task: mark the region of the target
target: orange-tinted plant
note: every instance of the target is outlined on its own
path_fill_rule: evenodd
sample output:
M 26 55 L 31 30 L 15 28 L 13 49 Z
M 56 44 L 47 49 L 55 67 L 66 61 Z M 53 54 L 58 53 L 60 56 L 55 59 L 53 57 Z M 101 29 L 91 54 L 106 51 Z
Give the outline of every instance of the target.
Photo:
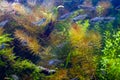
M 89 7 L 93 6 L 92 3 L 92 1 L 90 0 L 84 0 L 83 4 L 86 6 L 91 6 Z
M 110 8 L 111 4 L 109 1 L 101 1 L 97 4 L 101 6 L 105 9 L 105 10 L 109 8 Z
M 0 28 L 0 35 L 2 35 L 4 31 L 4 29 L 2 28 Z
M 12 6 L 13 10 L 14 10 L 20 14 L 24 15 L 28 14 L 27 13 L 24 6 L 22 4 L 18 3 L 13 3 Z
M 47 79 L 49 80 L 69 80 L 69 78 L 67 76 L 67 70 L 63 69 L 62 70 L 58 70 L 58 72 L 52 76 L 49 76 L 51 77 Z
M 27 47 L 29 48 L 27 49 L 30 49 L 33 53 L 37 54 L 41 52 L 39 51 L 44 48 L 41 46 L 36 38 L 37 37 L 32 36 L 28 36 L 24 31 L 20 30 L 16 30 L 15 33 L 15 37 L 19 39 L 21 42 L 21 43 L 25 42 Z
M 97 8 L 97 13 L 100 15 L 106 15 L 108 13 L 108 9 L 109 9 L 111 5 L 110 1 L 99 1 Z
M 94 54 L 95 52 L 96 51 L 101 48 L 101 37 L 99 33 L 98 32 L 87 30 L 86 32 L 83 28 L 85 27 L 81 25 L 81 26 L 74 24 L 69 31 L 70 33 L 70 39 L 71 45 L 73 48 L 73 50 L 71 50 L 71 59 L 70 59 L 72 64 L 72 68 L 70 68 L 70 72 L 71 72 L 70 74 L 74 76 L 72 77 L 76 77 L 76 76 L 80 78 L 85 78 L 85 80 L 90 79 L 92 76 L 93 78 L 95 73 L 96 67 L 96 62 L 95 64 L 96 55 Z M 84 76 L 85 75 L 87 76 Z

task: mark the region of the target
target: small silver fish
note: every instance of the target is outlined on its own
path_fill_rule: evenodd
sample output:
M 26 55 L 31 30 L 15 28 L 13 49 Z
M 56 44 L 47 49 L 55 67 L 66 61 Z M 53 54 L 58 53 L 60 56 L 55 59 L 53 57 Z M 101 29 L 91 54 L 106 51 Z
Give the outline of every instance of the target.
M 52 72 L 52 74 L 56 72 L 56 70 L 49 70 L 48 73 L 51 74 Z
M 36 22 L 33 22 L 34 25 L 41 26 L 46 20 L 46 18 L 42 18 L 42 19 Z
M 116 7 L 115 10 L 120 10 L 120 5 Z
M 72 21 L 75 22 L 81 20 L 83 20 L 89 15 L 85 14 L 83 15 L 81 15 L 74 17 Z
M 60 20 L 65 20 L 69 18 L 73 13 L 74 12 L 69 12 L 71 13 L 67 13 L 59 17 L 61 18 L 57 19 L 59 20 L 62 21 Z
M 104 17 L 104 21 L 111 21 L 115 20 L 115 17 Z
M 41 71 L 42 72 L 46 74 L 53 74 L 57 71 L 55 70 L 49 69 L 42 66 L 39 66 L 39 68 Z
M 6 24 L 7 22 L 8 24 L 8 20 L 7 20 L 0 22 L 0 27 L 4 27 Z
M 96 10 L 96 7 L 89 6 L 83 5 L 78 5 L 78 8 L 88 10 L 92 11 Z
M 55 65 L 61 62 L 61 61 L 57 59 L 53 59 L 49 61 L 48 64 L 51 65 Z
M 93 18 L 89 21 L 92 22 L 100 22 L 104 20 L 104 17 L 96 17 L 94 18 Z
M 95 22 L 103 22 L 101 21 L 106 22 L 107 22 L 115 20 L 115 17 L 94 17 L 96 18 L 92 18 L 90 21 L 94 23 Z

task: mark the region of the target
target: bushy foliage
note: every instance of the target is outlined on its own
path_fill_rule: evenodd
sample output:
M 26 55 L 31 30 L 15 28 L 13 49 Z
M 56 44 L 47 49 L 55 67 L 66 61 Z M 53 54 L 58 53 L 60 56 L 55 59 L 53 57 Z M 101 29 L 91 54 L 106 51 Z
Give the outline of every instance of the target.
M 120 78 L 119 79 L 120 74 L 119 76 L 120 72 L 119 70 L 120 68 L 120 61 L 119 63 L 120 59 L 119 57 L 120 57 L 119 53 L 120 51 L 119 43 L 120 45 L 120 31 L 119 30 L 114 32 L 113 30 L 113 33 L 108 31 L 106 31 L 105 36 L 105 45 L 103 51 L 102 49 L 103 55 L 102 54 L 101 58 L 99 66 L 100 69 L 99 70 L 98 76 L 99 74 L 100 79 L 109 80 L 107 79 L 112 80 L 119 80 Z
M 64 60 L 64 66 L 68 72 L 67 74 L 68 79 L 73 79 L 71 78 L 77 77 L 79 79 L 93 79 L 91 78 L 95 77 L 96 65 L 96 61 L 95 61 L 97 57 L 96 54 L 97 54 L 101 51 L 99 50 L 101 47 L 101 37 L 99 33 L 88 29 L 89 25 L 89 23 L 87 20 L 86 22 L 82 24 L 83 23 L 79 24 L 75 24 L 71 25 L 71 26 L 68 31 L 68 39 L 64 42 L 60 44 L 53 49 L 56 54 L 56 56 L 57 58 L 62 60 L 63 62 Z
M 72 57 L 71 58 L 72 63 L 73 67 L 73 69 L 77 69 L 78 68 L 78 69 L 81 73 L 86 74 L 86 77 L 83 75 L 79 73 L 78 74 L 85 78 L 85 79 L 93 77 L 95 73 L 96 65 L 96 61 L 95 63 L 96 56 L 95 54 L 99 53 L 99 49 L 101 48 L 101 38 L 100 34 L 93 31 L 89 31 L 89 30 L 84 28 L 85 26 L 86 25 L 80 26 L 74 25 L 73 27 L 72 25 L 70 32 L 71 32 L 70 36 L 70 40 L 72 48 L 73 48 L 71 52 Z M 75 74 L 77 70 L 74 72 Z
M 57 7 L 53 7 L 54 1 L 53 3 L 54 0 L 48 2 L 48 3 L 44 0 L 42 5 L 38 6 L 34 5 L 29 5 L 30 12 L 27 12 L 28 7 L 21 5 L 23 4 L 14 3 L 13 8 L 14 8 L 16 12 L 14 13 L 7 14 L 7 15 L 1 12 L 0 11 L 0 21 L 7 19 L 11 20 L 4 26 L 6 27 L 0 27 L 0 78 L 2 79 L 6 78 L 11 79 L 13 79 L 12 75 L 16 75 L 17 76 L 22 80 L 98 80 L 96 79 L 105 80 L 119 80 L 120 72 L 120 58 L 119 60 L 120 54 L 119 55 L 120 49 L 120 31 L 115 29 L 119 24 L 119 15 L 120 17 L 119 12 L 117 15 L 115 14 L 118 18 L 117 17 L 116 22 L 112 22 L 112 21 L 107 23 L 107 19 L 104 23 L 104 21 L 93 23 L 92 22 L 92 18 L 99 16 L 104 16 L 108 15 L 109 9 L 111 8 L 111 4 L 110 1 L 86 0 L 83 1 L 83 8 L 86 7 L 85 9 L 80 9 L 75 11 L 71 11 L 72 14 L 69 16 L 69 12 L 65 10 L 68 14 L 64 16 L 63 14 L 63 18 L 69 17 L 70 18 L 68 18 L 64 20 L 59 20 L 59 18 L 62 15 L 57 12 L 66 9 L 66 4 L 65 7 L 61 5 Z M 41 73 L 41 69 L 38 65 L 44 66 L 50 68 L 54 68 L 58 71 L 53 75 L 49 76 L 45 76 L 45 75 Z M 22 51 L 25 52 L 27 57 L 31 57 L 32 55 L 28 53 L 33 53 L 33 55 L 32 56 L 36 56 L 40 58 L 42 60 L 40 60 L 34 64 L 23 56 L 19 57 L 20 52 L 22 55 Z M 74 18 L 80 18 L 81 13 L 82 14 L 88 14 L 87 19 L 90 19 L 88 20 L 81 20 L 75 22 L 71 20 Z M 16 48 L 15 53 L 13 53 L 13 48 L 9 48 L 14 45 Z M 3 34 L 4 31 L 11 34 L 11 37 L 7 34 Z M 95 7 L 95 10 L 87 10 L 87 8 L 92 8 Z M 20 51 L 17 55 L 17 50 L 19 47 Z M 14 36 L 15 40 L 15 41 L 11 42 L 11 41 Z M 45 21 L 43 20 L 43 24 L 41 21 L 42 19 L 45 19 Z M 95 3 L 93 7 L 92 2 Z M 114 14 L 111 14 L 111 16 L 114 16 Z M 53 62 L 55 58 L 56 62 Z M 46 67 L 46 71 L 49 70 Z M 33 1 L 35 0 L 30 0 Z M 20 42 L 20 47 L 19 45 Z M 58 65 L 57 63 L 58 60 Z
M 10 49 L 9 46 L 8 41 L 9 43 L 12 39 L 7 36 L 9 35 L 1 35 L 0 38 L 0 47 L 2 44 L 6 44 L 4 48 L 2 49 L 0 49 L 0 73 L 1 71 L 0 75 L 1 79 L 5 79 L 7 76 L 10 80 L 10 76 L 12 80 L 12 77 L 11 76 L 15 74 L 16 75 L 21 79 L 23 79 L 25 76 L 26 74 L 26 76 L 29 75 L 27 78 L 30 80 L 31 77 L 31 80 L 39 80 L 43 78 L 45 76 L 41 74 L 40 71 L 41 71 L 39 67 L 38 67 L 34 64 L 31 62 L 27 60 L 21 60 L 19 57 L 17 60 L 17 58 L 13 52 L 11 47 Z M 6 71 L 3 70 L 6 69 Z

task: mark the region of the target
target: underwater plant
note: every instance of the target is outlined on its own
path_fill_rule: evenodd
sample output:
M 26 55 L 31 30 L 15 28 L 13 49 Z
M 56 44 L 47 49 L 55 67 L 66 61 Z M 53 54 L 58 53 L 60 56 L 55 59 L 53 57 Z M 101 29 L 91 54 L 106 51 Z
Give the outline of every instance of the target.
M 119 80 L 120 68 L 119 70 L 120 65 L 120 61 L 119 57 L 120 47 L 119 48 L 120 41 L 119 36 L 120 38 L 120 33 L 118 25 L 120 25 L 119 20 L 119 6 L 115 7 L 113 0 L 55 0 L 0 0 L 0 76 L 1 80 L 15 80 L 15 78 L 19 80 L 115 80 Z
M 35 54 L 39 54 L 40 53 L 40 49 L 44 49 L 42 48 L 44 47 L 40 46 L 38 41 L 35 37 L 29 36 L 28 35 L 23 32 L 25 31 L 20 30 L 16 30 L 15 33 L 15 37 L 19 39 L 21 41 L 22 45 L 28 47 L 28 49 L 29 49 Z M 22 34 L 21 35 L 21 33 L 22 33 Z
M 103 16 L 104 14 L 104 16 L 108 13 L 108 9 L 112 6 L 111 5 L 110 1 L 100 1 L 99 0 L 98 5 L 96 9 L 98 14 L 98 16 Z
M 0 28 L 0 35 L 2 35 L 4 31 L 4 29 L 2 28 Z
M 58 59 L 63 61 L 62 65 L 60 65 L 58 66 L 65 67 L 65 69 L 69 72 L 67 73 L 68 79 L 76 78 L 81 79 L 91 79 L 95 78 L 96 66 L 97 68 L 96 61 L 97 55 L 100 51 L 101 45 L 101 35 L 97 32 L 90 30 L 89 29 L 89 21 L 85 21 L 84 23 L 72 24 L 71 27 L 69 27 L 67 31 L 68 31 L 68 36 L 66 37 L 68 37 L 65 41 L 54 48 L 53 47 L 53 52 L 56 56 Z
M 120 67 L 119 69 L 120 65 L 120 61 L 119 63 L 120 59 L 119 57 L 120 47 L 119 48 L 120 40 L 120 31 L 119 30 L 117 31 L 112 31 L 114 32 L 106 31 L 105 34 L 105 45 L 102 51 L 103 53 L 103 54 L 100 59 L 101 59 L 99 64 L 98 67 L 98 76 L 100 79 L 109 80 L 107 79 L 111 80 L 115 79 L 113 80 L 119 80 L 120 78 L 119 79 L 120 74 L 119 76 L 120 72 L 119 71 Z
M 14 54 L 13 52 L 13 48 L 8 47 L 11 46 L 8 44 L 12 41 L 10 40 L 14 40 L 11 38 L 10 39 L 8 34 L 2 34 L 4 35 L 0 35 L 0 76 L 2 80 L 7 79 L 12 79 L 12 80 L 17 78 L 18 79 L 25 80 L 23 79 L 36 80 L 43 80 L 45 79 L 45 75 L 42 73 L 41 72 L 41 68 L 40 70 L 39 66 L 37 66 L 28 60 L 27 59 L 23 60 L 19 57 Z M 16 78 L 14 77 L 12 76 L 16 76 Z
M 84 29 L 84 26 L 73 25 L 71 28 L 70 33 L 70 40 L 72 48 L 73 48 L 71 52 L 71 59 L 73 67 L 74 68 L 79 67 L 83 69 L 78 69 L 84 72 L 83 73 L 87 75 L 88 75 L 89 78 L 92 78 L 90 77 L 95 76 L 96 65 L 96 61 L 95 60 L 97 56 L 95 54 L 99 53 L 99 49 L 101 48 L 101 38 L 100 34 L 93 31 L 89 31 L 88 29 Z M 84 78 L 87 79 L 87 78 L 88 77 Z M 82 74 L 81 76 L 83 76 Z M 79 65 L 80 64 L 82 65 Z
M 55 74 L 48 77 L 47 80 L 69 80 L 69 78 L 67 76 L 67 70 L 63 69 L 60 70 Z

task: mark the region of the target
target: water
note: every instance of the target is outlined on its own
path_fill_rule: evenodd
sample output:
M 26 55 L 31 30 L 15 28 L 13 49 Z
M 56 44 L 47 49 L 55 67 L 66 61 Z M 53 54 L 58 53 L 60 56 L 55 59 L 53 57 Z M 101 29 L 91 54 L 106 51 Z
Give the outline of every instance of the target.
M 120 46 L 119 48 L 120 42 L 120 0 L 0 0 L 0 76 L 1 80 L 120 80 Z

